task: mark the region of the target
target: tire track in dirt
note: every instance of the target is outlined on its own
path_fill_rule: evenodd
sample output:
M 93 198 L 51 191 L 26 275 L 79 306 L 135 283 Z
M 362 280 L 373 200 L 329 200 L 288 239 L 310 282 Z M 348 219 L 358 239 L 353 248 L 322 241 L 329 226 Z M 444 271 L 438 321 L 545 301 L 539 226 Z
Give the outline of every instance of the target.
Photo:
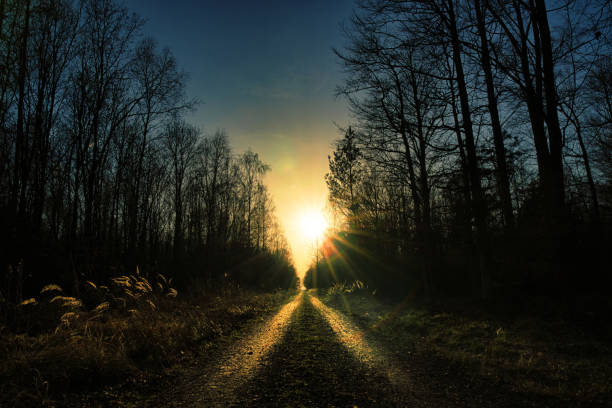
M 390 377 L 384 368 L 372 363 L 372 358 L 360 358 L 342 339 L 321 310 L 319 301 L 306 292 L 303 301 L 296 311 L 295 316 L 282 341 L 277 344 L 264 363 L 262 369 L 252 380 L 239 390 L 239 399 L 235 401 L 236 406 L 247 407 L 327 407 L 412 406 L 416 405 L 408 387 L 405 383 L 393 383 L 399 376 Z M 362 348 L 363 353 L 372 353 L 372 349 Z
M 153 406 L 196 407 L 368 407 L 374 406 L 395 407 L 417 406 L 421 407 L 440 406 L 415 397 L 414 390 L 409 371 L 397 365 L 384 349 L 371 340 L 366 339 L 362 332 L 349 319 L 320 302 L 317 298 L 307 292 L 303 291 L 265 322 L 255 327 L 239 340 L 219 352 L 220 358 L 215 362 L 200 368 L 194 367 L 187 369 L 175 389 L 167 393 L 163 401 L 158 401 Z
M 295 310 L 303 301 L 302 291 L 293 300 L 286 304 L 272 317 L 263 323 L 255 327 L 237 342 L 232 344 L 226 349 L 219 352 L 220 358 L 215 364 L 201 369 L 193 368 L 186 372 L 179 384 L 167 395 L 164 401 L 156 401 L 154 406 L 189 407 L 225 407 L 234 405 L 238 402 L 236 390 L 251 378 L 258 370 L 260 366 L 272 349 L 283 337 L 291 323 Z
M 403 390 L 413 389 L 414 385 L 410 376 L 406 369 L 397 365 L 392 357 L 387 353 L 383 347 L 365 338 L 363 331 L 343 315 L 325 305 L 313 295 L 310 299 L 313 305 L 321 314 L 344 346 L 348 348 L 357 359 L 371 369 L 384 374 L 389 382 L 396 388 Z

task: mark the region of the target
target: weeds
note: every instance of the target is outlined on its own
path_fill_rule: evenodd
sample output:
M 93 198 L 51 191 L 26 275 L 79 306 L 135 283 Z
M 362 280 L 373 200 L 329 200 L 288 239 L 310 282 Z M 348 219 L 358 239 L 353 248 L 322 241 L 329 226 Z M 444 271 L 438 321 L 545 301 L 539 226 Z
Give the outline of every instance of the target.
M 414 367 L 415 359 L 423 362 L 424 367 L 437 361 L 448 370 L 452 367 L 453 377 L 442 381 L 437 387 L 445 387 L 444 381 L 452 381 L 448 387 L 455 390 L 462 382 L 470 390 L 477 384 L 505 384 L 511 392 L 523 395 L 526 400 L 544 398 L 559 406 L 575 405 L 579 401 L 587 405 L 611 400 L 612 396 L 612 348 L 606 339 L 596 337 L 559 318 L 546 319 L 530 316 L 520 316 L 510 319 L 500 318 L 495 315 L 480 312 L 460 311 L 450 308 L 443 312 L 415 306 L 396 308 L 380 303 L 373 297 L 364 294 L 345 296 L 341 299 L 335 296 L 338 292 L 332 291 L 324 300 L 339 310 L 349 314 L 352 319 L 383 343 L 401 359 L 410 359 L 408 364 Z M 438 365 L 433 371 L 426 374 L 433 380 L 439 378 L 441 369 Z M 471 395 L 474 391 L 465 391 L 465 395 Z
M 108 286 L 87 282 L 82 299 L 66 296 L 60 286 L 52 284 L 44 287 L 37 298 L 28 299 L 15 307 L 16 316 L 12 321 L 0 322 L 0 402 L 0 406 L 12 406 L 53 405 L 55 400 L 66 394 L 92 392 L 108 385 L 123 383 L 129 379 L 159 373 L 185 359 L 209 349 L 210 343 L 231 332 L 248 320 L 269 310 L 283 300 L 282 294 L 254 295 L 245 292 L 235 293 L 233 298 L 200 298 L 182 299 L 170 281 L 160 274 L 151 282 L 137 270 L 135 274 L 115 277 Z
M 327 294 L 330 296 L 337 296 L 345 294 L 357 293 L 362 292 L 367 292 L 368 288 L 362 281 L 358 280 L 354 280 L 353 282 L 349 284 L 344 282 L 336 282 L 328 289 Z

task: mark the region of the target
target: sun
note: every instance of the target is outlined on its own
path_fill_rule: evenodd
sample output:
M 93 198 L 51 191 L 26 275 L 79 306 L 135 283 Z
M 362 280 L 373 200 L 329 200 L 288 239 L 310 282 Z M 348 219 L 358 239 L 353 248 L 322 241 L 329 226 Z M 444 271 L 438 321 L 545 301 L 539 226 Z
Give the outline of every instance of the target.
M 308 211 L 302 213 L 299 217 L 299 223 L 301 232 L 304 237 L 312 241 L 318 240 L 322 238 L 328 226 L 328 224 L 321 212 L 315 211 Z

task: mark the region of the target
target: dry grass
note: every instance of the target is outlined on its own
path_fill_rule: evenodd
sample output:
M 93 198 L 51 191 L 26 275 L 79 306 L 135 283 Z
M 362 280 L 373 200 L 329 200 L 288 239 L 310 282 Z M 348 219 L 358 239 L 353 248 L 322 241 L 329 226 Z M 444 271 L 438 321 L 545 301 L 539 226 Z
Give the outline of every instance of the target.
M 15 317 L 0 323 L 0 406 L 53 406 L 68 395 L 81 394 L 98 391 L 107 386 L 123 383 L 133 378 L 160 374 L 166 369 L 197 354 L 206 353 L 214 342 L 238 329 L 249 320 L 270 311 L 282 303 L 285 293 L 253 294 L 241 291 L 229 291 L 223 295 L 183 299 L 162 275 L 152 282 L 138 274 L 116 277 L 108 287 L 89 282 L 81 300 L 64 295 L 58 285 L 48 285 L 42 290 L 38 299 L 30 299 L 14 307 L 5 304 L 0 306 L 11 309 Z

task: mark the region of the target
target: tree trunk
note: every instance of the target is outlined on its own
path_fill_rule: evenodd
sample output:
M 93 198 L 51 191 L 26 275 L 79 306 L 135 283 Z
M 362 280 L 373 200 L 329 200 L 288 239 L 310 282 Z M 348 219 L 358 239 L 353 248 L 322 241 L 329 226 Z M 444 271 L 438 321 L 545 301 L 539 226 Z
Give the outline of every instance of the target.
M 564 175 L 562 155 L 562 148 L 563 140 L 558 117 L 558 100 L 555 79 L 554 65 L 551 38 L 547 15 L 546 6 L 544 0 L 535 0 L 535 15 L 540 35 L 540 43 L 542 55 L 543 69 L 543 80 L 546 102 L 546 120 L 548 132 L 550 151 L 550 205 L 550 209 L 553 213 L 553 222 L 557 223 L 562 222 L 565 217 L 565 204 Z
M 25 213 L 25 197 L 27 178 L 29 167 L 28 159 L 26 158 L 28 148 L 27 135 L 24 129 L 24 118 L 25 86 L 28 60 L 27 55 L 27 50 L 29 34 L 30 1 L 28 0 L 25 7 L 24 26 L 22 32 L 19 60 L 18 80 L 17 121 L 16 126 L 15 159 L 13 190 L 11 196 L 11 210 L 14 215 L 19 214 L 18 220 L 23 220 Z
M 447 0 L 448 10 L 448 28 L 450 32 L 453 55 L 453 59 L 456 69 L 458 90 L 459 94 L 462 118 L 462 123 L 465 135 L 468 169 L 472 193 L 472 205 L 476 231 L 476 245 L 480 261 L 480 296 L 487 299 L 489 295 L 490 278 L 488 272 L 487 257 L 488 259 L 488 241 L 486 219 L 486 211 L 483 192 L 481 185 L 480 174 L 472 125 L 469 98 L 466 85 L 461 56 L 461 46 L 457 28 L 453 0 Z
M 503 139 L 503 134 L 499 116 L 491 66 L 487 35 L 485 24 L 485 17 L 479 0 L 474 0 L 474 5 L 476 13 L 478 30 L 481 43 L 481 65 L 484 72 L 487 91 L 488 105 L 494 142 L 496 158 L 496 171 L 498 190 L 502 206 L 502 212 L 504 220 L 504 226 L 511 229 L 514 224 L 514 220 L 506 160 L 506 154 Z M 484 0 L 485 9 L 486 11 L 488 0 Z

